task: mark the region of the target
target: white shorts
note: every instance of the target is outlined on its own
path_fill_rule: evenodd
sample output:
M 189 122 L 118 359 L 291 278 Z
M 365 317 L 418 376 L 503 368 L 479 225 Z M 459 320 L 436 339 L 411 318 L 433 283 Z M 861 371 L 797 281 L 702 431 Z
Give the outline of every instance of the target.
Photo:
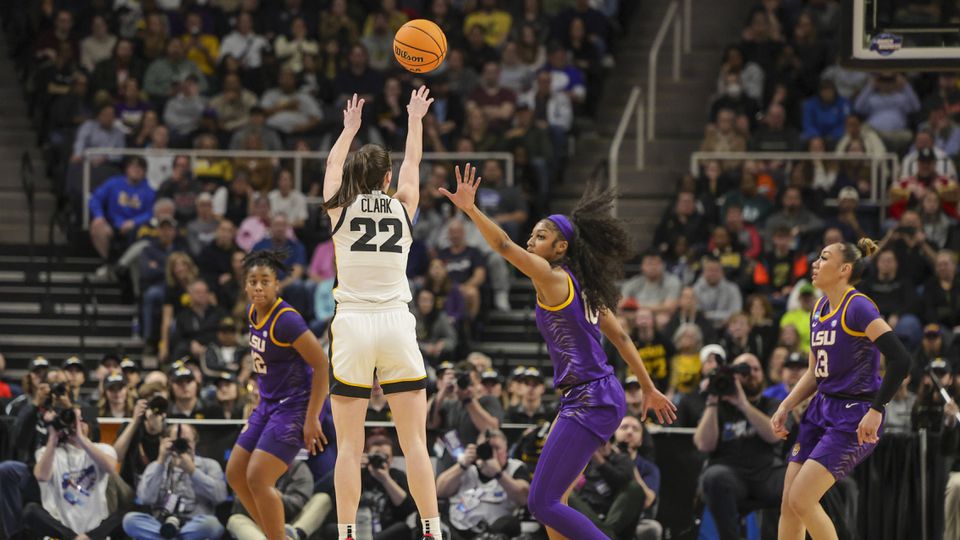
M 329 328 L 330 358 L 332 369 L 331 394 L 369 399 L 375 373 L 385 394 L 422 389 L 426 387 L 426 373 L 422 356 L 416 338 L 416 319 L 405 306 L 387 311 L 379 310 L 355 310 L 339 306 Z

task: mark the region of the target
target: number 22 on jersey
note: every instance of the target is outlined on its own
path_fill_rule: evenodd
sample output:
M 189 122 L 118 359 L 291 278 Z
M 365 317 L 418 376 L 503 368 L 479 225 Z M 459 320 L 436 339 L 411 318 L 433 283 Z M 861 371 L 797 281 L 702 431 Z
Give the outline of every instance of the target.
M 250 339 L 250 343 L 252 350 L 251 354 L 253 362 L 253 371 L 258 374 L 267 374 L 267 368 L 266 363 L 261 353 L 265 352 L 265 341 L 263 337 L 251 334 Z

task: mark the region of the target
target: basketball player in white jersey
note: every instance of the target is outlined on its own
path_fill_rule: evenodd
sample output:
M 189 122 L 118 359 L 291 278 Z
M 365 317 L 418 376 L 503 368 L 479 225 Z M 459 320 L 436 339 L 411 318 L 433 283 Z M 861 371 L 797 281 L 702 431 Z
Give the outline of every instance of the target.
M 375 371 L 394 415 L 394 420 L 406 463 L 410 491 L 418 507 L 425 539 L 441 539 L 441 533 L 433 467 L 428 456 L 425 430 L 427 413 L 425 366 L 416 340 L 415 320 L 408 307 L 412 294 L 405 274 L 412 237 L 411 222 L 419 202 L 419 169 L 422 153 L 422 119 L 433 101 L 426 86 L 413 91 L 408 107 L 408 131 L 404 159 L 399 171 L 398 188 L 393 198 L 385 194 L 393 177 L 388 151 L 376 145 L 366 144 L 346 160 L 351 144 L 360 127 L 364 101 L 353 96 L 344 112 L 344 128 L 328 157 L 323 189 L 324 205 L 331 218 L 337 266 L 336 311 L 330 326 L 330 355 L 333 377 L 331 388 L 332 409 L 337 436 L 338 452 L 335 474 L 339 540 L 354 539 L 361 486 L 361 456 L 364 445 L 364 423 Z

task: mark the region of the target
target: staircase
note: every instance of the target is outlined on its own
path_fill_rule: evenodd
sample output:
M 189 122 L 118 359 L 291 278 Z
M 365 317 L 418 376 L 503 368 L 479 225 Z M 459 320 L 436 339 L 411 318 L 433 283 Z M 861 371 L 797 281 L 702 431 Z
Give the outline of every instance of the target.
M 140 337 L 132 337 L 132 322 L 137 307 L 122 302 L 120 290 L 116 283 L 102 284 L 89 282 L 86 278 L 101 262 L 95 257 L 63 257 L 55 253 L 48 259 L 50 252 L 43 250 L 31 260 L 26 246 L 7 245 L 0 247 L 0 350 L 6 358 L 7 366 L 4 378 L 18 378 L 26 372 L 30 360 L 37 355 L 43 355 L 54 365 L 59 365 L 69 356 L 76 355 L 84 361 L 88 369 L 94 369 L 104 354 L 111 352 L 139 359 L 142 343 Z M 52 275 L 47 276 L 47 270 L 53 268 Z M 47 286 L 48 276 L 52 282 Z
M 752 0 L 730 0 L 722 2 L 693 2 L 692 33 L 692 52 L 682 56 L 680 81 L 672 81 L 672 34 L 668 33 L 661 50 L 658 65 L 657 91 L 656 138 L 646 144 L 646 162 L 644 171 L 636 171 L 636 138 L 635 121 L 628 130 L 620 151 L 619 216 L 628 222 L 641 250 L 647 247 L 666 206 L 675 193 L 681 177 L 689 168 L 689 154 L 699 148 L 707 118 L 709 97 L 714 93 L 723 47 L 737 39 Z M 555 210 L 566 211 L 573 207 L 593 169 L 606 157 L 632 88 L 639 85 L 646 96 L 649 51 L 670 2 L 643 2 L 626 24 L 626 31 L 617 46 L 616 68 L 607 74 L 598 112 L 597 137 L 581 137 L 568 168 L 565 183 L 558 187 L 552 201 Z

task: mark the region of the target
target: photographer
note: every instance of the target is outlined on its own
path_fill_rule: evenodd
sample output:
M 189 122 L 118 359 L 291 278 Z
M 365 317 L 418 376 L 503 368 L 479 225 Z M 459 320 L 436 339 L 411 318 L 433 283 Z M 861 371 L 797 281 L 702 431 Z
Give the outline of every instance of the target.
M 122 425 L 114 445 L 121 466 L 120 475 L 130 486 L 136 486 L 147 466 L 156 459 L 159 453 L 160 441 L 165 428 L 165 422 L 168 406 L 168 393 L 165 385 L 155 382 L 144 384 L 140 390 L 141 399 L 136 402 L 131 421 Z
M 315 532 L 325 514 L 309 516 L 301 514 L 313 492 L 314 479 L 309 467 L 304 460 L 296 460 L 291 463 L 289 469 L 277 480 L 276 489 L 280 493 L 284 514 L 289 522 L 287 531 L 294 532 L 298 530 L 303 532 L 303 538 L 307 538 Z M 257 524 L 248 514 L 239 499 L 235 499 L 232 509 L 232 515 L 227 522 L 227 532 L 234 538 L 238 540 L 263 540 L 265 536 Z M 320 494 L 327 503 L 326 510 L 330 509 L 329 496 Z M 314 513 L 309 508 L 303 514 Z M 298 540 L 300 532 L 297 533 L 293 540 Z M 316 525 L 306 525 L 307 521 Z
M 633 416 L 625 416 L 614 435 L 614 441 L 620 450 L 630 456 L 635 465 L 634 478 L 635 483 L 642 491 L 643 503 L 634 535 L 637 540 L 660 540 L 662 533 L 662 526 L 652 517 L 656 514 L 654 505 L 658 500 L 661 481 L 661 474 L 658 466 L 639 453 L 644 441 L 644 430 L 639 420 Z M 637 492 L 635 501 L 639 502 L 641 493 Z
M 42 418 L 49 426 L 46 447 L 37 450 L 33 473 L 40 486 L 42 504 L 28 503 L 24 509 L 24 520 L 27 530 L 38 537 L 76 538 L 83 540 L 107 538 L 119 526 L 121 518 L 120 512 L 110 514 L 108 507 L 107 486 L 110 473 L 116 470 L 116 456 L 112 447 L 106 444 L 92 442 L 88 437 L 90 428 L 83 420 L 79 409 L 63 408 L 58 411 L 46 411 Z
M 406 473 L 392 467 L 393 459 L 393 445 L 391 440 L 383 435 L 372 435 L 366 441 L 366 451 L 361 456 L 361 494 L 358 513 L 369 512 L 373 540 L 409 540 L 413 530 L 406 523 L 407 517 L 416 511 L 416 506 L 409 494 Z M 329 524 L 325 530 L 325 538 L 337 538 L 337 524 Z
M 521 375 L 515 378 L 527 387 L 520 402 L 515 406 L 509 408 L 506 416 L 510 423 L 538 424 L 545 422 L 552 422 L 556 415 L 556 407 L 543 403 L 543 395 L 545 391 L 544 380 L 539 369 L 535 368 L 526 368 Z
M 636 503 L 645 496 L 644 491 L 635 480 L 635 466 L 629 454 L 607 441 L 604 445 L 597 449 L 569 497 L 569 506 L 583 514 L 608 536 L 615 540 L 623 540 L 632 539 L 643 505 Z
M 717 368 L 710 377 L 705 410 L 697 426 L 693 439 L 698 451 L 708 454 L 707 465 L 701 474 L 700 481 L 704 501 L 714 518 L 721 540 L 740 539 L 739 522 L 739 509 L 746 500 L 759 501 L 774 508 L 779 506 L 783 489 L 785 466 L 777 455 L 779 439 L 771 428 L 770 417 L 780 402 L 762 396 L 764 378 L 760 362 L 753 354 L 743 354 L 736 358 L 729 369 Z
M 446 370 L 438 383 L 438 391 L 433 403 L 427 425 L 428 429 L 438 429 L 444 433 L 454 432 L 460 446 L 464 446 L 475 442 L 482 431 L 489 429 L 498 429 L 504 415 L 501 403 L 494 397 L 486 394 L 481 383 L 479 374 L 474 366 L 468 362 L 460 362 L 454 371 Z M 457 400 L 447 400 L 450 395 L 456 395 Z
M 520 460 L 507 458 L 507 437 L 499 429 L 485 430 L 476 445 L 470 443 L 456 463 L 437 477 L 437 498 L 450 498 L 449 521 L 453 540 L 477 538 L 478 533 L 503 534 L 509 537 L 518 536 L 521 532 L 519 519 L 514 515 L 517 508 L 526 507 L 530 486 L 530 474 L 527 468 Z
M 227 497 L 227 488 L 222 468 L 215 460 L 194 455 L 198 437 L 196 430 L 186 423 L 168 427 L 166 438 L 161 440 L 157 459 L 147 467 L 137 488 L 137 496 L 141 503 L 152 509 L 152 514 L 137 512 L 128 513 L 123 520 L 123 531 L 134 540 L 152 540 L 160 537 L 162 528 L 170 528 L 177 533 L 172 537 L 185 539 L 220 538 L 225 530 L 215 517 L 215 506 L 225 501 Z

